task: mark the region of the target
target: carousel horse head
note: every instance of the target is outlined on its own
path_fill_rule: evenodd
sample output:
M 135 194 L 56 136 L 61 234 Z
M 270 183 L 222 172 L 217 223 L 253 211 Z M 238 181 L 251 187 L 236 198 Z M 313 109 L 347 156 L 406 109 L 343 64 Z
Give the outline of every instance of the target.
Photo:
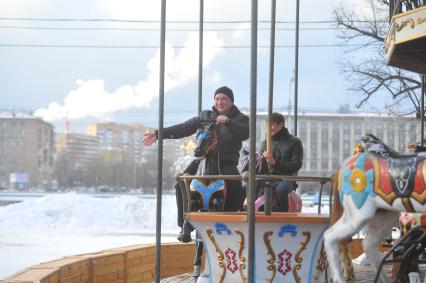
M 219 211 L 223 211 L 226 194 L 226 188 L 224 180 L 211 179 L 192 179 L 190 186 L 192 205 L 192 210 Z M 204 158 L 204 167 L 201 174 L 206 175 L 215 175 L 220 174 L 220 170 L 218 161 L 217 148 L 218 141 L 215 121 L 209 125 L 197 130 L 197 145 L 194 151 L 195 158 L 200 160 Z
M 364 149 L 362 145 L 360 144 L 355 144 L 354 147 L 353 151 L 353 155 L 357 155 L 356 154 L 364 152 Z
M 426 157 L 422 155 L 402 155 L 396 152 L 373 135 L 369 134 L 361 138 L 364 152 L 359 152 L 344 161 L 333 177 L 332 189 L 333 193 L 332 221 L 338 219 L 324 234 L 324 242 L 334 282 L 344 282 L 340 272 L 340 265 L 338 257 L 339 242 L 349 239 L 367 224 L 367 235 L 363 241 L 363 248 L 374 269 L 379 267 L 381 258 L 377 250 L 379 244 L 398 222 L 399 213 L 404 211 L 413 212 L 426 212 Z M 388 282 L 385 274 L 380 274 L 380 280 Z M 336 215 L 339 211 L 342 215 Z
M 204 127 L 197 130 L 197 145 L 194 151 L 194 156 L 198 159 L 203 159 L 209 154 L 215 151 L 217 147 L 218 139 L 217 141 L 216 123 L 212 123 L 209 125 Z

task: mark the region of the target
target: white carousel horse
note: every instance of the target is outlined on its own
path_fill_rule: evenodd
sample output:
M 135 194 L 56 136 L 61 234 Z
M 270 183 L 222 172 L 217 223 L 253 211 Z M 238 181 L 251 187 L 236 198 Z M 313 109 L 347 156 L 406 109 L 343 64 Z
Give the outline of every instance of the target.
M 339 253 L 340 242 L 349 239 L 366 225 L 368 225 L 367 234 L 363 241 L 363 249 L 373 268 L 376 272 L 382 258 L 377 250 L 378 245 L 398 221 L 399 213 L 403 211 L 414 212 L 426 212 L 426 156 L 421 154 L 415 155 L 400 155 L 388 147 L 373 135 L 368 134 L 362 138 L 364 151 L 357 154 L 346 160 L 333 177 L 332 187 L 334 200 L 332 214 L 342 212 L 341 216 L 332 215 L 331 221 L 338 219 L 324 234 L 324 242 L 333 282 L 345 282 L 340 270 Z M 381 282 L 392 282 L 382 273 L 380 277 Z

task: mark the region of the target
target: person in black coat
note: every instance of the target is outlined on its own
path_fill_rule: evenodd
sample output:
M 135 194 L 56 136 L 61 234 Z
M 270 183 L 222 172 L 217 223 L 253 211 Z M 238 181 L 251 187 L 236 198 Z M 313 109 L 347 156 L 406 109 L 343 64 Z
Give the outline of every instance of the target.
M 177 139 L 189 136 L 196 133 L 197 129 L 203 127 L 206 120 L 215 120 L 217 124 L 219 161 L 220 172 L 225 175 L 240 175 L 237 167 L 239 160 L 239 152 L 242 146 L 242 141 L 246 140 L 249 136 L 249 120 L 234 104 L 234 96 L 233 91 L 228 87 L 224 86 L 217 89 L 214 94 L 214 104 L 211 110 L 203 110 L 200 115 L 192 118 L 183 123 L 164 128 L 162 136 L 166 139 Z M 226 181 L 227 189 L 227 198 L 225 204 L 225 211 L 234 211 L 243 210 L 244 193 L 242 189 L 241 181 Z M 183 224 L 182 198 L 178 188 L 176 193 L 178 209 L 178 224 L 181 228 Z M 145 135 L 143 142 L 144 146 L 149 146 L 157 140 L 157 131 Z
M 272 113 L 271 120 L 272 144 L 272 152 L 270 153 L 266 152 L 266 140 L 263 141 L 261 145 L 261 151 L 271 168 L 271 173 L 275 175 L 297 175 L 302 166 L 303 156 L 303 148 L 301 140 L 295 136 L 291 135 L 285 125 L 284 115 L 278 113 Z M 275 183 L 273 186 L 277 195 L 280 212 L 288 212 L 288 193 L 297 188 L 297 184 L 293 181 L 284 180 Z

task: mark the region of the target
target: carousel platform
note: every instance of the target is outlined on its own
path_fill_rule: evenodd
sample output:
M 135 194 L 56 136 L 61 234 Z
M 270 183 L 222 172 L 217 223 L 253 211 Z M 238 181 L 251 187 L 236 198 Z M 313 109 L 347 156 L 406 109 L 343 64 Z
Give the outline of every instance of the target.
M 375 274 L 370 266 L 368 264 L 367 266 L 353 263 L 355 275 L 355 279 L 347 282 L 350 283 L 369 283 L 374 282 Z M 170 277 L 162 280 L 161 282 L 166 283 L 193 283 L 197 282 L 197 278 L 193 276 L 190 272 L 186 274 L 183 274 L 178 276 Z M 421 278 L 424 279 L 426 275 L 426 265 L 421 265 L 420 268 L 421 274 Z M 386 265 L 385 270 L 389 277 L 391 274 L 391 267 Z

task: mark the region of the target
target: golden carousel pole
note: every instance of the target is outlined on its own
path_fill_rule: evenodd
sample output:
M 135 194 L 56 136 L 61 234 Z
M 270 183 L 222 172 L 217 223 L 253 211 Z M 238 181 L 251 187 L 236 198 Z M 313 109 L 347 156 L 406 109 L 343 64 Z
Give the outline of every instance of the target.
M 271 113 L 268 113 L 266 142 L 266 151 L 268 154 L 272 154 L 272 138 L 271 123 L 272 125 L 271 117 Z M 265 209 L 264 211 L 265 215 L 271 215 L 272 208 L 271 199 L 272 193 L 271 188 L 267 188 L 264 193 L 265 195 Z M 269 175 L 270 174 L 272 173 L 272 168 L 270 164 L 268 164 Z M 271 112 L 271 111 L 272 110 L 268 111 Z

